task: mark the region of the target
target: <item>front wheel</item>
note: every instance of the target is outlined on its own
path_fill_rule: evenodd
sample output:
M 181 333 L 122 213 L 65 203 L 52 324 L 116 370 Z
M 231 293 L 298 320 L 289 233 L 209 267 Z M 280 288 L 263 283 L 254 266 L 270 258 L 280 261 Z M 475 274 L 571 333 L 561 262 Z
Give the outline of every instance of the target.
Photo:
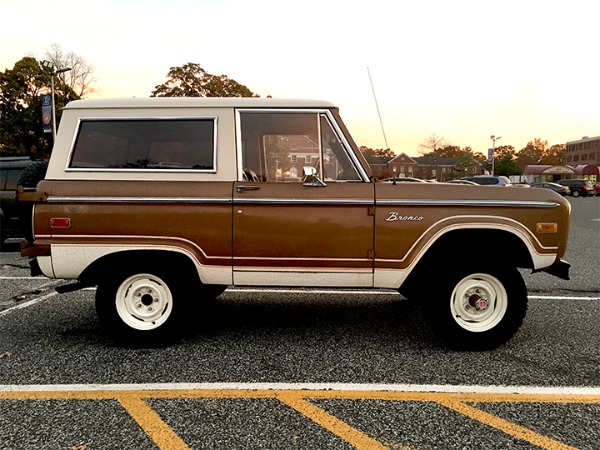
M 526 286 L 517 268 L 476 267 L 457 270 L 440 282 L 434 292 L 434 298 L 423 305 L 424 312 L 435 333 L 446 342 L 450 348 L 458 350 L 491 350 L 507 342 L 520 328 L 526 313 L 528 300 Z
M 175 282 L 175 278 L 166 271 L 158 269 L 133 271 L 133 270 L 122 272 L 99 284 L 96 295 L 96 309 L 100 321 L 111 335 L 124 343 L 137 346 L 153 345 L 166 343 L 174 337 L 181 307 L 179 303 L 182 299 Z
M 572 191 L 572 196 L 575 197 L 579 197 L 580 195 L 580 191 L 576 189 Z

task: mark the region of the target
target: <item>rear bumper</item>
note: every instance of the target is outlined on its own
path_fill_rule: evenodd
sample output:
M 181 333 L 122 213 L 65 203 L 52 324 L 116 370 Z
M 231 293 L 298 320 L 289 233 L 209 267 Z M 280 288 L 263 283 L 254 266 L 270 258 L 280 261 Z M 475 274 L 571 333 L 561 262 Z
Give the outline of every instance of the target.
M 20 249 L 21 256 L 25 257 L 29 257 L 48 256 L 51 254 L 51 248 L 49 244 L 36 244 L 26 241 L 22 241 Z

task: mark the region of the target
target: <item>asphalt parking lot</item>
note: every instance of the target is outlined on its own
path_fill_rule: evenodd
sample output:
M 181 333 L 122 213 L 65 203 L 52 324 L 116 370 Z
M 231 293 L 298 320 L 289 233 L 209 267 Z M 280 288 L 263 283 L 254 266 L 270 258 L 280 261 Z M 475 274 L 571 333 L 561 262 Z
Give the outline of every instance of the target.
M 529 288 L 530 308 L 521 331 L 506 345 L 492 352 L 472 353 L 451 352 L 441 346 L 423 323 L 418 306 L 389 291 L 352 291 L 231 289 L 197 317 L 189 318 L 194 327 L 176 344 L 165 348 L 135 349 L 116 346 L 105 334 L 95 318 L 93 289 L 59 295 L 52 289 L 62 281 L 30 278 L 26 262 L 13 252 L 0 254 L 0 449 L 233 449 L 263 448 L 268 449 L 440 449 L 568 448 L 599 449 L 600 436 L 600 293 L 598 272 L 600 253 L 600 198 L 573 198 L 573 221 L 568 259 L 573 265 L 571 281 L 563 281 L 545 274 L 524 274 Z

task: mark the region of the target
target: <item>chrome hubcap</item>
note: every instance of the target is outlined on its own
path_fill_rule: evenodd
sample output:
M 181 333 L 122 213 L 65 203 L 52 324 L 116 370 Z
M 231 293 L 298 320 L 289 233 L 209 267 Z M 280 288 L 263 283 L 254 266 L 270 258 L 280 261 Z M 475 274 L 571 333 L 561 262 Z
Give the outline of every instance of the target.
M 489 330 L 496 326 L 502 319 L 506 312 L 508 304 L 508 297 L 505 288 L 497 278 L 489 274 L 477 273 L 464 278 L 456 285 L 451 297 L 451 310 L 454 320 L 464 329 L 474 332 L 481 332 Z

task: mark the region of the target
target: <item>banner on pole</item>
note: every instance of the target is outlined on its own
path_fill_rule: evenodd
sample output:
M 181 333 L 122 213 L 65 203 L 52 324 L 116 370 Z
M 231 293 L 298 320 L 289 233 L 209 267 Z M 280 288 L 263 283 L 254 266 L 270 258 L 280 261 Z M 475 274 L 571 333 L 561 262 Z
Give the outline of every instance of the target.
M 493 152 L 494 154 L 494 149 L 492 148 L 488 148 L 488 158 L 487 162 L 490 163 L 494 162 L 493 161 L 493 156 L 494 158 Z
M 42 117 L 43 133 L 52 133 L 52 103 L 50 94 L 42 95 Z

